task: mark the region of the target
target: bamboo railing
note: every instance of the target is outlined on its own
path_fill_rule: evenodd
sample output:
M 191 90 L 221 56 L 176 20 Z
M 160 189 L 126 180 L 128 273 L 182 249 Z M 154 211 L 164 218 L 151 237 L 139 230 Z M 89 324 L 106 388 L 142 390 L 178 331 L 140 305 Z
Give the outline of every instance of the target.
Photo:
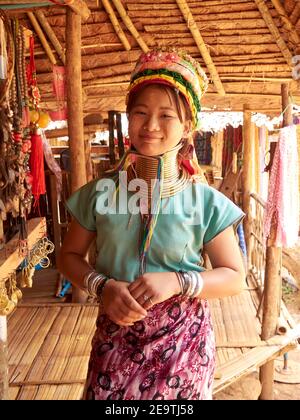
M 265 207 L 265 203 L 263 199 L 255 193 L 250 193 L 250 207 L 253 214 L 251 219 L 251 223 L 250 230 L 251 234 L 249 254 L 249 272 L 253 277 L 256 283 L 259 287 L 263 288 L 264 281 L 264 277 L 266 261 L 266 246 L 263 235 L 263 216 Z

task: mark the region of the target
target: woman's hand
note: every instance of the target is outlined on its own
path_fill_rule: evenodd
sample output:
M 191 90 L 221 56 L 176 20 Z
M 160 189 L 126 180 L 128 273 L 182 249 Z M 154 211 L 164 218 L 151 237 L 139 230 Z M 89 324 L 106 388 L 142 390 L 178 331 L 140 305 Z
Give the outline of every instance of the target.
M 144 308 L 148 310 L 150 308 L 155 304 L 162 302 L 177 294 L 181 292 L 179 281 L 177 276 L 175 272 L 154 272 L 152 273 L 147 273 L 137 278 L 134 282 L 130 284 L 128 288 L 133 298 Z
M 106 314 L 112 321 L 121 326 L 131 326 L 135 322 L 145 318 L 147 316 L 147 312 L 132 296 L 128 289 L 128 282 L 121 281 L 117 281 L 113 279 L 107 281 L 102 293 L 102 298 L 104 310 Z

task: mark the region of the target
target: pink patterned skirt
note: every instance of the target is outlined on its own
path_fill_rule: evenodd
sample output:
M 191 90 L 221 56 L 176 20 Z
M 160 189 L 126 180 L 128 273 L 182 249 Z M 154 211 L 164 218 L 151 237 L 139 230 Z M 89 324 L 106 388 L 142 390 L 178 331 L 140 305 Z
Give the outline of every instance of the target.
M 86 386 L 85 399 L 90 400 L 204 400 L 212 399 L 212 390 L 215 362 L 215 343 L 209 308 L 207 300 L 192 299 L 180 296 L 171 298 L 164 302 L 153 306 L 148 312 L 148 316 L 144 320 L 136 322 L 132 327 L 121 327 L 110 321 L 106 315 L 100 313 L 97 322 L 97 329 L 93 339 Z

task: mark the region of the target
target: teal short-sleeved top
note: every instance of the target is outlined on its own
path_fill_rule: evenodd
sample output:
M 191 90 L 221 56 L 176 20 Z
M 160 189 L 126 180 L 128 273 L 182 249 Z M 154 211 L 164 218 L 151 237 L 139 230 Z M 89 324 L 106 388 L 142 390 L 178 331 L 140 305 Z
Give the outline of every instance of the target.
M 201 253 L 204 244 L 210 241 L 228 227 L 239 223 L 245 214 L 230 200 L 220 192 L 202 183 L 191 183 L 184 190 L 171 197 L 163 198 L 158 216 L 156 225 L 149 250 L 147 254 L 146 267 L 146 272 L 162 272 L 166 271 L 191 270 L 203 271 Z M 141 215 L 131 210 L 137 194 L 133 192 L 127 191 L 127 195 L 119 191 L 110 196 L 99 180 L 95 180 L 82 187 L 70 197 L 67 203 L 68 209 L 81 226 L 88 230 L 96 232 L 97 255 L 96 266 L 97 271 L 115 279 L 132 282 L 139 274 L 139 247 L 141 231 Z

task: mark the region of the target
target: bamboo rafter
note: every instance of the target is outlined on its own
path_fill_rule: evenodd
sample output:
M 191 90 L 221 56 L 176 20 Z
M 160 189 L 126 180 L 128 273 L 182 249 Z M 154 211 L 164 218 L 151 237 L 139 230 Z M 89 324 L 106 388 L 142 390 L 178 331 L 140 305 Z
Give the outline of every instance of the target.
M 191 32 L 199 50 L 204 60 L 218 93 L 222 96 L 225 96 L 225 91 L 219 76 L 216 68 L 213 62 L 209 52 L 200 33 L 200 32 L 191 12 L 188 5 L 185 0 L 176 0 L 177 4 L 183 15 Z
M 274 38 L 283 55 L 287 62 L 287 63 L 291 68 L 292 59 L 292 55 L 288 48 L 279 31 L 274 23 L 268 7 L 263 0 L 255 0 L 255 2 L 263 18 Z
M 53 30 L 47 20 L 47 19 L 44 14 L 41 10 L 36 10 L 35 14 L 38 19 L 41 26 L 47 35 L 59 56 L 64 64 L 65 64 L 65 54 L 63 49 Z
M 107 13 L 114 28 L 116 33 L 121 41 L 124 47 L 127 51 L 131 50 L 131 47 L 129 42 L 125 34 L 120 25 L 113 9 L 109 1 L 110 0 L 102 0 L 103 7 L 104 7 Z
M 33 27 L 39 38 L 51 63 L 56 66 L 56 59 L 54 55 L 44 34 L 42 29 L 39 24 L 35 16 L 32 12 L 27 12 L 27 14 Z
M 300 43 L 300 38 L 294 26 L 290 20 L 284 8 L 280 2 L 279 0 L 271 0 L 273 5 L 277 11 L 282 21 L 284 26 L 287 30 L 290 33 L 292 42 L 293 42 L 297 45 L 299 45 Z
M 300 16 L 300 2 L 297 2 L 289 18 L 290 18 L 291 23 L 295 25 L 296 24 L 298 19 Z
M 140 34 L 139 34 L 131 20 L 126 11 L 120 0 L 113 0 L 113 2 L 115 6 L 125 25 L 139 44 L 143 52 L 145 53 L 149 51 L 149 48 Z

